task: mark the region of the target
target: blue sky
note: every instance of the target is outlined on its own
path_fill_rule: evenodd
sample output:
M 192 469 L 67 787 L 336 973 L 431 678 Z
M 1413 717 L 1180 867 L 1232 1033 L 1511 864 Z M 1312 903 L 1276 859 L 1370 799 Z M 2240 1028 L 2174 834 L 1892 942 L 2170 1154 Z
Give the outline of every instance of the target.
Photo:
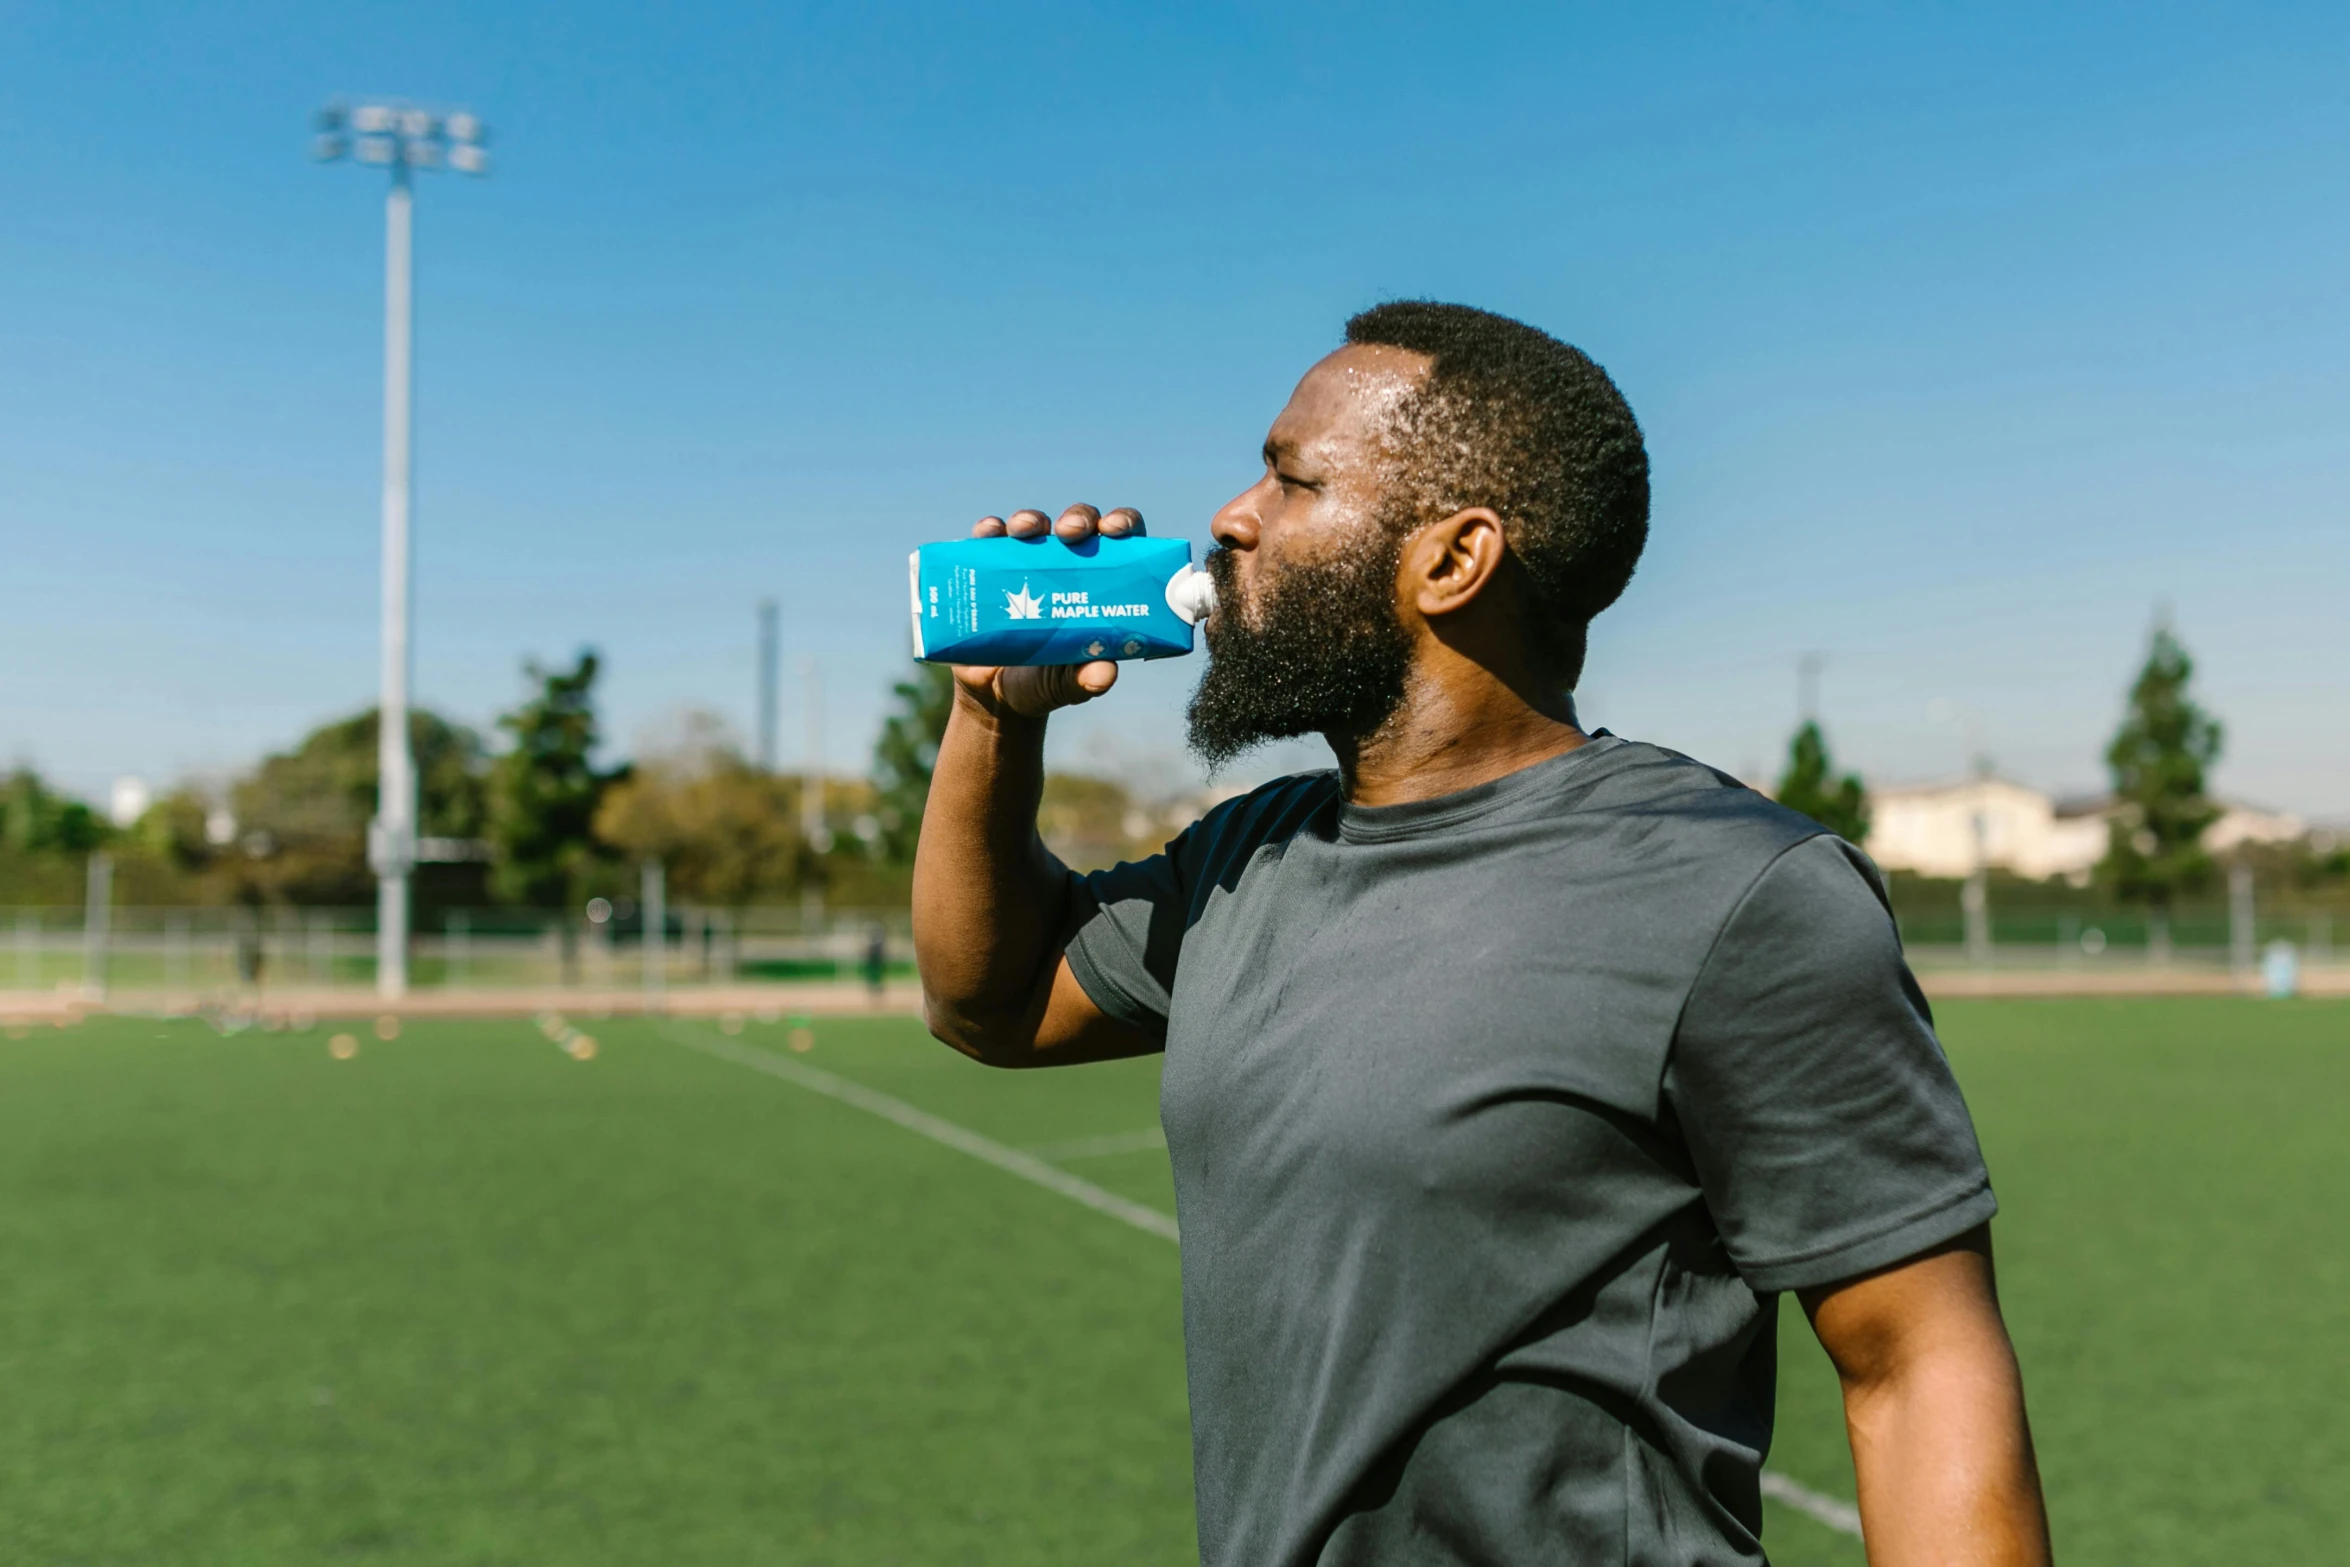
M 1752 775 L 1774 766 L 1794 717 L 1797 657 L 1825 653 L 1824 712 L 1838 753 L 1884 782 L 1955 772 L 1966 711 L 2004 772 L 2059 790 L 2089 789 L 2156 604 L 2167 600 L 2230 737 L 2224 789 L 2307 813 L 2350 817 L 2350 303 L 2350 121 L 2345 12 L 2232 6 L 1022 7 L 217 6 L 0 4 L 0 759 L 29 760 L 79 788 L 229 769 L 373 698 L 380 411 L 382 175 L 306 161 L 306 115 L 330 95 L 386 93 L 475 108 L 497 131 L 495 178 L 428 177 L 419 199 L 418 693 L 475 723 L 515 698 L 522 659 L 602 648 L 616 751 L 693 704 L 751 723 L 755 601 L 780 599 L 789 656 L 821 660 L 829 764 L 861 768 L 903 650 L 903 554 L 991 509 L 1124 502 L 1199 542 L 1215 505 L 1250 479 L 1263 426 L 1352 309 L 1397 294 L 1454 298 L 1523 316 L 1583 346 L 1613 371 L 1646 425 L 1657 480 L 1653 544 L 1631 593 L 1599 623 L 1583 699 L 1590 718 Z M 1155 665 L 1060 730 L 1064 762 L 1173 780 L 1191 665 Z M 805 728 L 796 676 L 784 719 L 789 761 Z M 1297 746 L 1242 771 L 1312 759 Z

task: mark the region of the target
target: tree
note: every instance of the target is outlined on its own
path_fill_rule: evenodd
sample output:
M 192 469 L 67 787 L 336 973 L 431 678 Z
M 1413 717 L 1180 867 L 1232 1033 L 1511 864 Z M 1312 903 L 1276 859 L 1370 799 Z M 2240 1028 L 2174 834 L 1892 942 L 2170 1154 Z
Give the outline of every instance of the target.
M 526 676 L 539 687 L 534 695 L 497 721 L 512 743 L 491 765 L 486 793 L 486 833 L 492 850 L 491 892 L 501 900 L 541 908 L 567 907 L 578 901 L 590 876 L 603 864 L 594 833 L 596 814 L 613 776 L 598 771 L 591 757 L 600 740 L 592 698 L 600 660 L 586 649 L 569 672 L 543 668 L 534 661 L 525 665 Z
M 1044 777 L 1037 817 L 1038 831 L 1046 846 L 1067 865 L 1081 873 L 1158 853 L 1168 838 L 1190 818 L 1190 811 L 1149 808 L 1116 780 L 1074 773 L 1052 772 Z
M 130 844 L 171 872 L 188 877 L 201 877 L 220 857 L 221 846 L 213 841 L 211 830 L 215 807 L 214 799 L 194 785 L 184 783 L 157 797 L 126 835 Z
M 953 701 L 953 680 L 949 666 L 919 662 L 912 677 L 894 685 L 899 708 L 886 720 L 875 751 L 875 782 L 879 797 L 876 814 L 881 830 L 880 843 L 884 857 L 899 864 L 912 862 L 932 774 Z
M 0 778 L 0 903 L 35 904 L 79 902 L 88 853 L 116 837 L 106 819 L 83 802 L 58 792 L 30 768 L 20 767 Z
M 236 841 L 219 854 L 204 853 L 201 809 L 192 799 L 167 796 L 155 832 L 169 839 L 173 856 L 192 866 L 208 862 L 232 884 L 232 895 L 254 900 L 355 904 L 372 899 L 375 880 L 366 856 L 366 828 L 378 809 L 379 711 L 372 709 L 313 729 L 291 750 L 266 756 L 251 774 L 230 784 L 227 801 L 236 824 Z M 473 838 L 481 833 L 484 815 L 484 747 L 477 733 L 428 711 L 412 710 L 408 716 L 418 793 L 419 827 L 423 836 Z
M 788 893 L 809 871 L 807 849 L 795 823 L 799 783 L 764 772 L 746 760 L 713 717 L 690 714 L 682 742 L 644 758 L 607 792 L 594 820 L 599 839 L 632 858 L 662 860 L 670 892 L 681 900 L 740 908 L 761 895 Z
M 1805 720 L 1791 741 L 1787 768 L 1776 789 L 1778 802 L 1811 818 L 1855 846 L 1865 841 L 1871 823 L 1864 787 L 1856 774 L 1835 777 L 1824 735 L 1816 720 Z
M 20 766 L 0 781 L 0 847 L 19 855 L 53 854 L 81 856 L 98 847 L 108 834 L 108 823 L 85 803 L 54 791 L 34 770 Z
M 2156 625 L 2146 660 L 2130 692 L 2124 719 L 2106 754 L 2116 795 L 2104 872 L 2118 894 L 2166 913 L 2175 894 L 2196 890 L 2209 878 L 2211 867 L 2200 841 L 2223 810 L 2206 795 L 2206 773 L 2222 753 L 2223 727 L 2188 697 L 2193 662 L 2166 623 Z

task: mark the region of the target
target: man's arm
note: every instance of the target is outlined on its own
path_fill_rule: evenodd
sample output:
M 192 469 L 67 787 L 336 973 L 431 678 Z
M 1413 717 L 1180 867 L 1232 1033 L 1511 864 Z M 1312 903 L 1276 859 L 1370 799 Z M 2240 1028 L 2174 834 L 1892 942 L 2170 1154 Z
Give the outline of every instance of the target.
M 2049 1535 L 2017 1363 L 1997 1304 L 1987 1224 L 1906 1262 L 1855 1280 L 1798 1291 L 1799 1298 L 1841 1380 L 1867 1550 L 1872 1567 L 2040 1567 L 2050 1561 Z
M 926 1021 L 935 1036 L 979 1060 L 1005 1066 L 1065 1064 L 1147 1053 L 1157 1046 L 1144 1032 L 1107 1017 L 1085 993 L 1062 955 L 1070 919 L 1071 876 L 1036 834 L 1035 820 L 1043 783 L 1043 745 L 1048 713 L 1107 692 L 1116 677 L 1116 664 L 1105 661 L 1079 666 L 1011 668 L 957 667 L 954 702 L 933 772 L 913 873 L 913 924 Z M 1140 531 L 1140 517 L 1124 509 L 1103 517 L 1089 507 L 1073 507 L 1051 526 L 1064 539 Z M 1008 520 L 984 519 L 974 532 L 1033 537 L 1048 526 L 1041 512 L 1019 512 Z

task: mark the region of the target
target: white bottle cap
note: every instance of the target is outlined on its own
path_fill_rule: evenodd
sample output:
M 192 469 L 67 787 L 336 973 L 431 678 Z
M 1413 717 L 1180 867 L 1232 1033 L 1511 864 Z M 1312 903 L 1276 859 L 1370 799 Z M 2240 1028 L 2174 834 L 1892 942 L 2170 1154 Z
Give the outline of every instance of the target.
M 1169 580 L 1164 597 L 1170 609 L 1188 625 L 1196 625 L 1216 611 L 1217 598 L 1212 576 L 1206 570 L 1187 562 Z

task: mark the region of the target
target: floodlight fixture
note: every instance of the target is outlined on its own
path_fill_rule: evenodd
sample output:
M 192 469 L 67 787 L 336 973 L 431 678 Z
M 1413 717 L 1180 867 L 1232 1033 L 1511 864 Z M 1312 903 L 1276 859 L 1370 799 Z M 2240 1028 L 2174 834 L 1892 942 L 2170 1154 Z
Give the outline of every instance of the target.
M 347 156 L 370 166 L 392 168 L 396 179 L 405 179 L 408 170 L 448 168 L 477 178 L 490 172 L 489 131 L 478 116 L 464 110 L 441 112 L 396 101 L 380 101 L 348 106 L 333 103 L 314 114 L 313 156 L 322 161 L 337 161 Z
M 368 833 L 369 862 L 378 879 L 378 991 L 388 999 L 406 994 L 411 872 L 418 859 L 416 778 L 409 729 L 411 597 L 410 498 L 412 470 L 412 277 L 413 171 L 449 167 L 473 177 L 487 174 L 486 129 L 470 111 L 439 112 L 400 101 L 371 101 L 354 105 L 330 104 L 313 115 L 312 153 L 323 162 L 345 159 L 391 170 L 387 199 L 382 624 L 378 805 Z

